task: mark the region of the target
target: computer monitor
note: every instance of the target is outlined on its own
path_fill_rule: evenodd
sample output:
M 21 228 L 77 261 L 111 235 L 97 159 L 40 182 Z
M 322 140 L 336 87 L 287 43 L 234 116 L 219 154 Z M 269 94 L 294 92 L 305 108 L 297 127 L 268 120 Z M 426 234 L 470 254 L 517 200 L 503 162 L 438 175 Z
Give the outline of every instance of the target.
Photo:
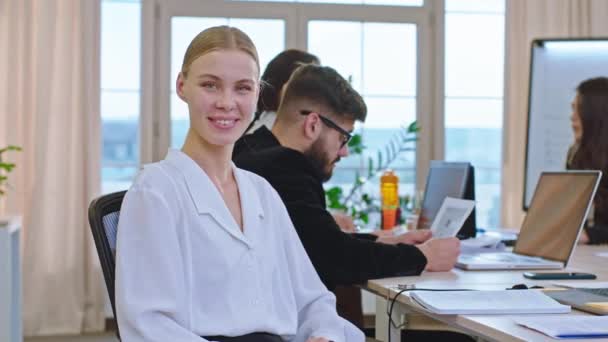
M 448 197 L 475 200 L 474 181 L 474 169 L 470 163 L 466 162 L 457 162 L 431 161 L 421 208 L 420 218 L 418 222 L 418 229 L 429 229 L 445 198 Z M 475 237 L 476 233 L 476 215 L 474 209 L 456 236 L 463 239 Z

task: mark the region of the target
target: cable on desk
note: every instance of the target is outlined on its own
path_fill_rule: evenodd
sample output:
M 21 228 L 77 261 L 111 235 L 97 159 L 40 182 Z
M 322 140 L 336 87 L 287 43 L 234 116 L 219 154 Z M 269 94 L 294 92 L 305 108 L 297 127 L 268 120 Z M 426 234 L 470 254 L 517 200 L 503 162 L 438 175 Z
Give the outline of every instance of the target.
M 414 285 L 403 284 L 399 284 L 398 287 L 399 291 L 391 300 L 390 295 L 390 290 L 387 294 L 387 298 L 390 302 L 390 304 L 387 308 L 387 313 L 389 321 L 388 324 L 388 342 L 392 341 L 391 340 L 391 324 L 396 329 L 400 329 L 406 325 L 402 324 L 397 325 L 392 319 L 392 313 L 395 302 L 398 297 L 405 292 L 410 291 L 435 291 L 439 292 L 456 291 L 477 291 L 472 289 L 440 289 L 422 288 L 418 288 Z

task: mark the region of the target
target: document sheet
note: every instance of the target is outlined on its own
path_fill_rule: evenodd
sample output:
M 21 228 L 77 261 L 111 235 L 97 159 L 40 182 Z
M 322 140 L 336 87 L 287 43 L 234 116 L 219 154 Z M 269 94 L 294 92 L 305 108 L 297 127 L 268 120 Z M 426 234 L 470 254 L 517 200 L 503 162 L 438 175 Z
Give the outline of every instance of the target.
M 548 317 L 524 317 L 515 319 L 515 323 L 537 331 L 554 338 L 574 338 L 597 337 L 608 337 L 608 316 L 558 316 Z
M 462 227 L 465 221 L 471 213 L 475 206 L 475 201 L 446 197 L 430 227 L 434 238 L 454 237 Z

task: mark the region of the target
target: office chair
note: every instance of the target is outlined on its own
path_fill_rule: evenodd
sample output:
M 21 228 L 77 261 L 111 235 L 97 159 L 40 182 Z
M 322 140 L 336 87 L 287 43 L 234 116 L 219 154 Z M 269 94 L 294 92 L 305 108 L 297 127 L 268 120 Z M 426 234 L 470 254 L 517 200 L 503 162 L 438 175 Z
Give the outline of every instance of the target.
M 127 191 L 121 191 L 102 196 L 92 201 L 89 207 L 88 216 L 91 229 L 100 261 L 114 317 L 116 318 L 115 299 L 114 294 L 115 266 L 116 239 L 119 214 L 123 199 Z M 119 331 L 117 326 L 117 337 L 120 339 Z

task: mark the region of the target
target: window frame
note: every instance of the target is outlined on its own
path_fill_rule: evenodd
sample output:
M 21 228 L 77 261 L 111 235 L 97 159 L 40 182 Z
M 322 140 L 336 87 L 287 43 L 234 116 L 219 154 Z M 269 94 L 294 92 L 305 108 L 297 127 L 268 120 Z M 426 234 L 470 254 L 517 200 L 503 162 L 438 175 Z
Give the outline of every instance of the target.
M 162 160 L 170 145 L 171 120 L 170 111 L 170 77 L 171 18 L 175 16 L 229 17 L 285 20 L 285 48 L 307 49 L 307 30 L 309 20 L 365 21 L 370 22 L 415 24 L 417 28 L 417 48 L 416 115 L 421 131 L 416 151 L 416 189 L 424 188 L 430 160 L 444 158 L 444 118 L 443 114 L 444 90 L 444 0 L 425 1 L 423 6 L 394 6 L 345 4 L 266 2 L 215 0 L 151 0 L 142 2 L 142 50 L 140 138 L 140 164 Z

